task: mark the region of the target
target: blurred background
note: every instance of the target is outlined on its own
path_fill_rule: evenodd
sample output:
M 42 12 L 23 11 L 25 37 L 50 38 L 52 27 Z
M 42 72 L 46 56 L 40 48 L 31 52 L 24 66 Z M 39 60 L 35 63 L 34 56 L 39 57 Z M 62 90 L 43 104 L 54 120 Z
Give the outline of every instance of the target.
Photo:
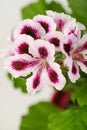
M 27 111 L 27 107 L 39 101 L 43 101 L 50 100 L 50 95 L 52 94 L 53 90 L 51 87 L 46 88 L 46 87 L 39 93 L 33 96 L 31 96 L 27 94 L 22 93 L 20 89 L 14 89 L 14 88 L 11 81 L 8 79 L 7 74 L 3 67 L 1 63 L 0 64 L 0 130 L 19 130 L 20 120 L 21 122 L 21 116 L 25 114 Z M 4 47 L 5 49 L 9 43 L 7 40 L 7 37 L 13 27 L 14 27 L 18 24 L 21 19 L 21 11 L 20 13 L 21 8 L 28 4 L 32 1 L 33 2 L 37 0 L 0 0 L 0 49 L 1 51 Z M 61 2 L 65 8 L 67 8 L 67 4 L 66 0 L 55 0 Z M 47 0 L 47 2 L 53 1 L 51 0 Z

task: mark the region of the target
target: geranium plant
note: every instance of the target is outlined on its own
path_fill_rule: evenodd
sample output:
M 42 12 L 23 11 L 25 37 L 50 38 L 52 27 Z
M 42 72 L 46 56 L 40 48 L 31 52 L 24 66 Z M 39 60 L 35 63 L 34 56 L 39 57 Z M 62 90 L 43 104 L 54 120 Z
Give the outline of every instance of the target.
M 39 1 L 28 6 L 22 9 L 22 15 L 24 20 L 18 24 L 18 26 L 13 29 L 9 38 L 9 42 L 11 42 L 9 49 L 6 52 L 3 57 L 3 66 L 7 69 L 10 79 L 11 77 L 15 87 L 20 87 L 23 91 L 33 95 L 37 92 L 41 90 L 45 86 L 50 87 L 54 87 L 56 92 L 51 98 L 51 102 L 42 102 L 36 105 L 31 106 L 27 115 L 22 117 L 22 121 L 20 127 L 21 130 L 32 130 L 36 129 L 47 130 L 74 130 L 72 129 L 81 130 L 87 130 L 87 92 L 87 83 L 86 85 L 87 77 L 87 37 L 86 30 L 87 22 L 85 22 L 83 14 L 84 14 L 86 8 L 85 5 L 86 0 L 80 1 L 82 0 L 76 0 L 77 3 L 69 0 L 69 5 L 70 3 L 73 13 L 70 15 L 65 13 L 65 11 L 60 4 L 55 2 L 47 3 L 43 0 L 39 0 Z M 80 6 L 81 4 L 82 9 L 80 10 Z M 74 17 L 70 16 L 73 15 Z M 77 9 L 78 6 L 78 11 Z M 75 5 L 76 4 L 76 8 Z

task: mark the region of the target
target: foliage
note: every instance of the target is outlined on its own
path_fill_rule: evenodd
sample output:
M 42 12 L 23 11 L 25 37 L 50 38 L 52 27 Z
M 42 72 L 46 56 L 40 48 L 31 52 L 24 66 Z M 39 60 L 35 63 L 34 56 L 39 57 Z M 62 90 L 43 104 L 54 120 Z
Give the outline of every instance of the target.
M 71 108 L 71 109 L 56 113 L 57 114 L 52 114 L 49 118 L 49 130 L 65 130 L 63 129 L 68 130 L 75 130 L 73 129 L 78 130 L 87 130 L 87 106 L 83 106 L 85 107 L 81 107 Z
M 22 117 L 21 126 L 20 125 L 20 130 L 34 130 L 34 129 L 38 130 L 42 129 L 40 130 L 48 130 L 48 116 L 53 113 L 58 112 L 58 111 L 57 107 L 56 107 L 50 103 L 45 102 L 41 102 L 37 104 L 30 107 L 28 111 L 28 114 Z
M 38 2 L 32 3 L 23 8 L 22 7 L 21 13 L 22 11 L 22 17 L 23 19 L 32 18 L 36 15 L 39 14 L 45 14 L 45 11 L 48 10 L 53 10 L 59 12 L 65 12 L 62 6 L 56 2 L 52 1 L 51 3 L 46 3 L 45 0 L 38 0 Z
M 11 74 L 8 74 L 9 79 L 12 80 L 13 85 L 16 89 L 19 88 L 20 88 L 23 93 L 27 93 L 26 86 L 26 80 L 25 79 L 21 77 L 17 78 L 13 78 Z
M 87 1 L 87 0 L 78 0 L 72 1 L 74 0 L 68 0 L 69 4 L 69 6 L 70 6 L 72 10 L 72 14 L 71 15 L 77 19 L 77 21 L 81 22 L 82 23 L 87 27 L 87 14 L 86 16 L 87 8 L 87 3 L 86 5 Z

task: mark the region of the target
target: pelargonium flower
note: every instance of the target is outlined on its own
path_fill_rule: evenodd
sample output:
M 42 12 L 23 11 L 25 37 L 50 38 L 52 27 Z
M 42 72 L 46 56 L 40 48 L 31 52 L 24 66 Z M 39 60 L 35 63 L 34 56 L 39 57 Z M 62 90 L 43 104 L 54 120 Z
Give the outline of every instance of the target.
M 87 34 L 82 37 L 81 32 L 81 30 L 85 30 L 85 26 L 82 24 L 76 21 L 76 19 L 70 16 L 63 13 L 59 13 L 52 11 L 48 10 L 50 11 L 46 11 L 47 15 L 37 15 L 31 20 L 32 19 L 23 20 L 17 27 L 13 29 L 10 38 L 10 42 L 12 43 L 9 48 L 4 55 L 2 55 L 5 67 L 8 71 L 10 73 L 16 78 L 21 76 L 27 78 L 26 81 L 27 88 L 28 92 L 32 93 L 33 94 L 38 91 L 44 86 L 54 86 L 56 89 L 61 90 L 64 86 L 66 82 L 65 78 L 63 75 L 59 64 L 64 65 L 69 68 L 68 69 L 68 75 L 71 81 L 71 82 L 75 83 L 77 79 L 79 79 L 80 76 L 79 71 L 79 67 L 81 68 L 83 72 L 87 73 Z M 65 60 L 61 57 L 65 54 Z M 30 78 L 29 76 L 32 71 L 32 75 Z M 60 51 L 58 52 L 56 54 L 56 51 Z M 56 59 L 59 58 L 60 56 L 60 59 Z M 60 64 L 63 63 L 65 64 Z
M 85 30 L 85 26 L 82 24 L 76 21 L 76 19 L 70 16 L 63 13 L 54 12 L 54 11 L 49 10 L 45 12 L 47 13 L 47 15 L 53 18 L 57 26 L 58 31 L 62 32 L 63 33 L 65 37 L 73 37 L 73 35 L 77 38 L 79 39 L 81 35 L 81 30 Z
M 80 66 L 81 70 L 86 73 L 87 73 L 87 33 L 86 35 L 82 35 L 84 36 L 79 40 L 77 40 L 77 42 L 73 44 L 73 42 L 71 41 L 66 42 L 62 44 L 62 52 L 66 55 L 65 64 L 66 65 L 67 65 L 69 69 L 68 74 L 69 77 L 72 82 L 75 83 L 79 78 L 80 77 L 79 70 L 78 66 Z
M 39 39 L 38 40 L 30 41 L 29 42 L 29 54 L 27 53 L 20 54 L 16 54 L 7 58 L 4 63 L 5 64 L 5 68 L 15 77 L 23 76 L 27 76 L 31 72 L 33 72 L 33 75 L 29 78 L 27 79 L 26 83 L 28 92 L 32 93 L 33 94 L 37 91 L 39 91 L 43 86 L 47 86 L 47 84 L 51 86 L 53 86 L 59 90 L 61 90 L 64 86 L 66 82 L 66 81 L 61 71 L 60 66 L 56 63 L 54 62 L 55 56 L 54 58 L 55 51 L 55 47 L 51 44 L 50 44 L 46 41 Z M 17 50 L 20 50 L 20 46 L 21 46 L 24 44 L 20 42 L 21 43 L 16 46 L 15 46 L 14 50 L 20 52 Z M 26 42 L 25 40 L 25 42 L 23 41 L 25 44 Z M 31 55 L 31 56 L 29 55 L 30 53 Z

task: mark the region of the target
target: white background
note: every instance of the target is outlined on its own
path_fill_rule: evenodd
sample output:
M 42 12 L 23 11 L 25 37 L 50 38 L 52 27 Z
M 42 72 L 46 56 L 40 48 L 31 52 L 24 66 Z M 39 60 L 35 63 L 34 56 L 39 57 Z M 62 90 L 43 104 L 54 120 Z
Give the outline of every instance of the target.
M 27 107 L 32 104 L 42 100 L 49 100 L 53 90 L 51 87 L 45 88 L 38 94 L 34 95 L 36 96 L 31 96 L 27 94 L 23 94 L 19 89 L 14 89 L 12 85 L 12 82 L 9 80 L 8 79 L 6 75 L 6 72 L 3 67 L 1 63 L 0 64 L 0 130 L 19 130 L 20 120 L 22 115 L 24 115 L 27 111 Z M 20 10 L 22 7 L 23 6 L 32 1 L 32 2 L 36 0 L 0 0 L 0 50 L 1 50 L 7 46 L 9 44 L 7 40 L 7 37 L 12 28 L 16 26 L 21 19 L 21 15 Z M 67 0 L 59 0 L 64 4 L 65 8 L 67 5 L 65 1 Z

